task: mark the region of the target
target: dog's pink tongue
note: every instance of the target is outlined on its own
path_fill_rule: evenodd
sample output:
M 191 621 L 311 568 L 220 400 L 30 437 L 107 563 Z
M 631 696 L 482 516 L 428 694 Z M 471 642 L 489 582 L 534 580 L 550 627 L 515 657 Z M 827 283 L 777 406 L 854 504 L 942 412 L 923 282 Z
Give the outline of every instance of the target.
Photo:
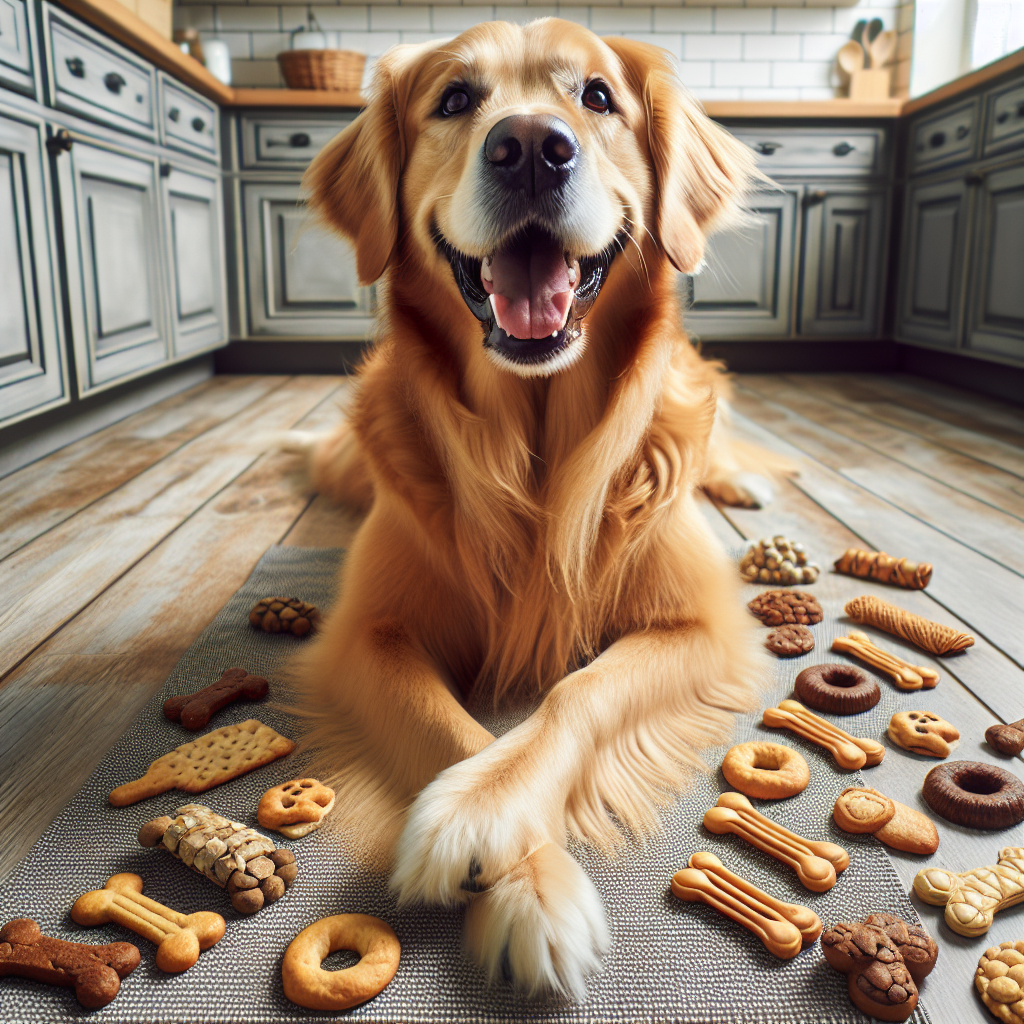
M 498 325 L 509 335 L 518 339 L 540 339 L 548 337 L 564 327 L 573 296 L 563 252 L 555 241 L 535 237 L 494 256 L 490 268 L 493 281 L 484 283 L 487 290 L 493 292 L 492 302 Z

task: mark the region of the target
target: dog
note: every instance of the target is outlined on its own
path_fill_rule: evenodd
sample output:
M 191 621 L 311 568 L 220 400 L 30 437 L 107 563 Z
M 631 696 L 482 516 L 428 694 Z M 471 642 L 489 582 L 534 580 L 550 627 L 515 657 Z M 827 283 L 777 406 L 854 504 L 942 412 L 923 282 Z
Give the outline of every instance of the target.
M 750 708 L 762 661 L 738 593 L 739 576 L 702 517 L 696 493 L 701 483 L 743 502 L 742 455 L 715 423 L 725 376 L 698 356 L 681 329 L 675 274 L 699 268 L 709 233 L 733 215 L 756 174 L 750 152 L 709 119 L 681 87 L 666 52 L 642 42 L 600 37 L 571 22 L 545 18 L 524 26 L 484 22 L 449 42 L 398 46 L 379 59 L 367 108 L 311 164 L 304 183 L 311 208 L 353 244 L 361 281 L 380 283 L 380 338 L 361 369 L 350 419 L 309 453 L 314 484 L 321 492 L 366 512 L 344 564 L 337 603 L 292 669 L 318 773 L 337 789 L 336 819 L 351 850 L 369 866 L 388 871 L 400 901 L 466 902 L 466 949 L 491 977 L 506 976 L 528 993 L 581 997 L 609 942 L 605 913 L 595 887 L 565 847 L 570 834 L 610 852 L 658 830 L 659 812 L 703 766 L 699 750 L 729 738 L 735 712 Z M 527 720 L 496 739 L 469 714 L 467 701 L 536 701 Z

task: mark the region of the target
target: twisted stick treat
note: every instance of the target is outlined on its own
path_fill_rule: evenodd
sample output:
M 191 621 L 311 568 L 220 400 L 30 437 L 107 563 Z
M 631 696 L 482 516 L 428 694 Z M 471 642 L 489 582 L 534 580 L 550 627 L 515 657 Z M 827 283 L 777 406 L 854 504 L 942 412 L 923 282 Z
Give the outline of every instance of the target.
M 777 708 L 768 708 L 763 713 L 762 723 L 767 727 L 786 729 L 805 739 L 830 751 L 840 767 L 849 770 L 880 764 L 885 754 L 885 748 L 877 741 L 855 737 L 814 714 L 796 700 L 783 700 Z
M 897 559 L 884 552 L 870 552 L 860 549 L 850 548 L 834 564 L 834 571 L 861 578 L 870 578 L 885 584 L 898 586 L 908 589 L 924 589 L 930 581 L 932 573 L 932 565 L 927 563 L 915 563 L 905 558 Z
M 962 651 L 974 644 L 974 637 L 916 615 L 873 596 L 861 596 L 847 603 L 844 609 L 845 613 L 856 622 L 876 627 L 906 640 L 933 654 L 940 655 Z
M 913 665 L 875 645 L 867 635 L 858 631 L 853 631 L 846 637 L 839 637 L 834 640 L 831 647 L 831 651 L 855 657 L 890 676 L 897 687 L 903 690 L 914 690 L 935 688 L 939 679 L 939 673 L 931 668 Z

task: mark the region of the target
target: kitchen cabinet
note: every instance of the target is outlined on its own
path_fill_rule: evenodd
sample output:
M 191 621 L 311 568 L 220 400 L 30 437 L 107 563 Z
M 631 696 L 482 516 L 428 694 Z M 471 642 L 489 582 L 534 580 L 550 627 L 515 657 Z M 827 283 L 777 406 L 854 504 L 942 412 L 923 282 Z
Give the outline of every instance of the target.
M 0 84 L 12 89 L 32 95 L 35 91 L 34 67 L 32 39 L 32 22 L 26 0 L 0 0 Z
M 33 118 L 8 116 L 0 112 L 0 303 L 0 425 L 6 425 L 25 416 L 68 401 L 67 363 L 62 348 L 52 214 L 47 204 L 49 182 L 43 121 Z

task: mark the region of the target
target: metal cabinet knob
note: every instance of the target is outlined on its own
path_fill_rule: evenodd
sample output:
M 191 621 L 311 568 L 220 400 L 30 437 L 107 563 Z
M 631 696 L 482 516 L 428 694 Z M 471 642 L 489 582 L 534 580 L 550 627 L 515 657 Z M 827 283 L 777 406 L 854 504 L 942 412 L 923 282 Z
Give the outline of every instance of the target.
M 963 125 L 959 125 L 956 131 L 956 139 L 961 140 L 969 134 L 970 130 L 969 126 Z
M 159 173 L 161 178 L 165 178 L 169 177 L 172 171 L 171 164 L 165 161 L 162 161 L 159 166 Z
M 835 146 L 833 149 L 833 153 L 838 157 L 844 157 L 854 151 L 855 147 L 844 141 Z
M 997 123 L 1002 124 L 1008 121 L 1010 117 L 1010 112 L 1004 110 L 997 115 L 996 120 Z
M 299 132 L 291 135 L 289 139 L 289 145 L 293 148 L 304 148 L 309 146 L 311 141 L 309 135 L 303 132 Z
M 83 59 L 76 57 L 66 59 L 66 64 L 71 75 L 78 78 L 85 78 L 85 67 Z
M 782 147 L 782 144 L 774 142 L 758 142 L 753 147 L 758 153 L 769 156 Z
M 175 107 L 168 110 L 168 117 L 171 121 L 178 122 L 181 116 L 181 112 L 179 108 Z
M 983 173 L 975 172 L 967 173 L 964 178 L 965 183 L 970 186 L 977 186 L 984 183 L 985 178 Z
M 933 148 L 938 148 L 944 145 L 946 141 L 946 136 L 944 132 L 939 131 L 932 134 L 929 139 L 929 145 Z
M 121 90 L 127 83 L 125 79 L 119 74 L 115 72 L 108 72 L 103 79 L 104 84 L 109 91 L 115 94 L 119 94 Z
M 201 133 L 205 127 L 205 120 L 197 116 L 192 119 L 191 126 L 194 131 Z
M 54 156 L 58 156 L 63 152 L 70 152 L 73 145 L 73 140 L 68 130 L 63 128 L 57 130 L 54 135 L 47 139 L 46 143 L 46 147 L 49 153 Z
M 814 205 L 824 201 L 828 196 L 827 190 L 817 189 L 815 190 L 810 190 L 804 195 L 803 202 L 805 206 Z

